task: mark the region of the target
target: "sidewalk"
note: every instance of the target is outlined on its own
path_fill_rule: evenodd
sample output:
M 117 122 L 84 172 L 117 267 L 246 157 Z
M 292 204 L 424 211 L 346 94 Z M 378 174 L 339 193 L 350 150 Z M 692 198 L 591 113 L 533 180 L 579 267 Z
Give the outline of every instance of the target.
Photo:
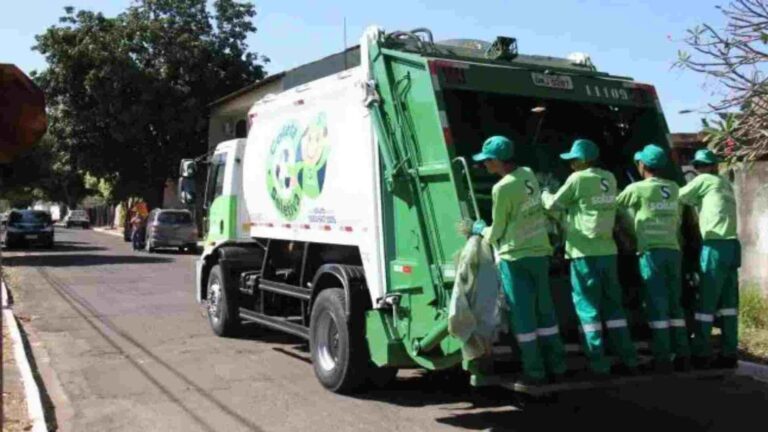
M 105 226 L 101 227 L 93 227 L 92 230 L 98 232 L 122 238 L 123 236 L 123 232 L 122 228 L 113 228 L 108 226 Z
M 9 334 L 8 323 L 3 318 L 2 331 L 2 389 L 3 395 L 2 412 L 3 416 L 2 423 L 2 430 L 11 432 L 31 430 L 33 423 L 29 418 L 25 398 L 24 386 L 14 356 L 12 341 Z
M 0 319 L 2 323 L 2 416 L 0 420 L 4 431 L 23 431 L 42 432 L 48 430 L 42 405 L 40 391 L 34 377 L 24 344 L 23 337 L 18 323 L 11 307 L 11 300 L 4 281 L 0 281 L 2 312 Z

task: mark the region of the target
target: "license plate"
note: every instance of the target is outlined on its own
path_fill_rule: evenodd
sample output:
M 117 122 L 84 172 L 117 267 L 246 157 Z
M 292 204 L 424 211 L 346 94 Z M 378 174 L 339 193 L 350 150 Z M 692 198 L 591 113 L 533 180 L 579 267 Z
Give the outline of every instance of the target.
M 560 75 L 547 75 L 540 73 L 533 73 L 531 74 L 534 85 L 538 86 L 563 90 L 573 90 L 574 86 L 571 77 Z
M 29 240 L 33 240 L 38 238 L 38 235 L 27 235 L 26 234 L 25 239 Z

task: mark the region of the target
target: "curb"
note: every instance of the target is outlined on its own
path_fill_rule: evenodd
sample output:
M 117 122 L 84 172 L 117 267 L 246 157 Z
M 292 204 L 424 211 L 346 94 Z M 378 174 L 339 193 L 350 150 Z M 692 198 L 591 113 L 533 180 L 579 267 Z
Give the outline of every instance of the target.
M 4 282 L 0 282 L 2 293 L 2 307 L 3 319 L 7 321 L 10 335 L 12 341 L 15 361 L 22 379 L 29 418 L 32 423 L 31 432 L 47 432 L 47 427 L 39 389 L 32 373 L 29 361 L 26 354 L 18 325 L 12 310 L 8 307 L 7 302 L 8 297 L 6 287 Z
M 114 230 L 110 230 L 103 228 L 97 227 L 93 227 L 92 230 L 100 233 L 122 238 L 123 234 L 120 232 L 115 232 Z
M 768 383 L 768 366 L 756 363 L 749 362 L 743 361 L 738 361 L 738 367 L 736 371 L 736 375 L 746 376 L 750 377 L 756 380 L 763 382 Z

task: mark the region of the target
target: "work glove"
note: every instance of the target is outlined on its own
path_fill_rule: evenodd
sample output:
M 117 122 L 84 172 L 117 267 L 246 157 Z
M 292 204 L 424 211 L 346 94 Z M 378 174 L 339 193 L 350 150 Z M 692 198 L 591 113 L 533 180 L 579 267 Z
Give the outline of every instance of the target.
M 488 227 L 485 221 L 481 219 L 480 219 L 476 221 L 475 221 L 472 227 L 471 234 L 472 235 L 482 235 L 483 230 Z

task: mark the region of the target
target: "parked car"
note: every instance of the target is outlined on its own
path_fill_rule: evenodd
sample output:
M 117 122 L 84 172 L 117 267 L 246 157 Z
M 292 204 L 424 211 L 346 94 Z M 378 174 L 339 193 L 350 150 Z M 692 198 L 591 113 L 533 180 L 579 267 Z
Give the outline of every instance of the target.
M 52 248 L 54 244 L 54 230 L 50 212 L 39 210 L 12 210 L 8 215 L 7 220 L 2 221 L 3 229 L 3 241 L 6 248 L 11 248 L 23 245 L 39 244 L 48 248 Z
M 145 246 L 147 251 L 152 252 L 159 248 L 177 248 L 181 251 L 187 250 L 192 251 L 197 251 L 197 228 L 195 224 L 191 213 L 186 210 L 156 209 L 149 213 L 147 221 L 146 237 Z
M 82 228 L 86 229 L 90 227 L 90 220 L 88 215 L 85 210 L 71 210 L 65 218 L 64 222 L 67 228 L 70 228 L 74 226 L 78 226 Z

